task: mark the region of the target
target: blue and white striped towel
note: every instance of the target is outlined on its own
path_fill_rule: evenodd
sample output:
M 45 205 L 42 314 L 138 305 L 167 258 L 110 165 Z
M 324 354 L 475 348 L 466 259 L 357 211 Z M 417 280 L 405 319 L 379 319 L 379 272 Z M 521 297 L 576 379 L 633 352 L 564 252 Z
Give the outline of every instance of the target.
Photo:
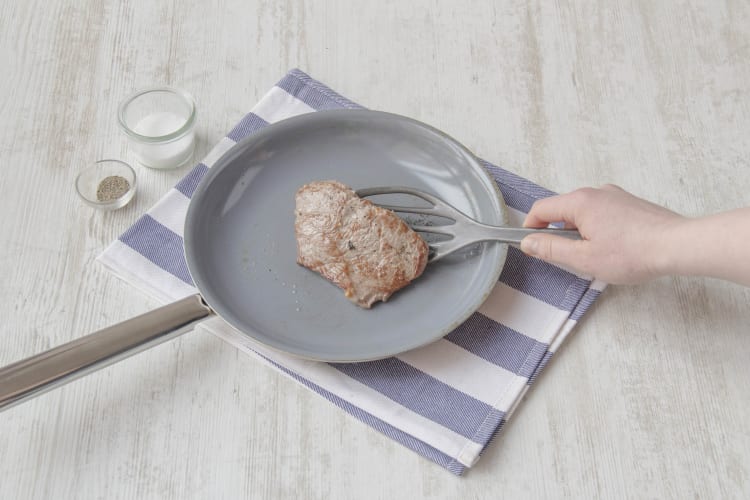
M 355 364 L 331 364 L 301 360 L 263 348 L 216 317 L 199 325 L 245 352 L 255 356 L 324 397 L 377 430 L 457 474 L 472 466 L 506 421 L 553 353 L 604 288 L 604 284 L 528 257 L 511 247 L 500 280 L 485 304 L 462 325 L 442 340 L 394 358 Z M 216 160 L 239 140 L 270 123 L 297 115 L 324 109 L 360 107 L 299 70 L 292 70 L 231 130 L 195 168 L 116 241 L 97 258 L 120 277 L 165 303 L 196 293 L 188 272 L 182 249 L 183 224 L 189 201 L 199 181 Z M 511 222 L 519 225 L 534 201 L 554 193 L 487 162 L 483 163 L 495 178 L 509 207 Z

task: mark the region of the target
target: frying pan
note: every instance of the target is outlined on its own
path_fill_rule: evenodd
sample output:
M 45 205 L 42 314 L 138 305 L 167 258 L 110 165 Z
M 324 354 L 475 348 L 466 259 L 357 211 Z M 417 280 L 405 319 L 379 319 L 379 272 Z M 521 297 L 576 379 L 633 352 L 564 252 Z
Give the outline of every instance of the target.
M 404 185 L 431 192 L 483 224 L 506 225 L 507 210 L 494 181 L 467 149 L 444 133 L 417 121 L 389 113 L 361 110 L 331 110 L 297 116 L 272 124 L 243 140 L 222 156 L 203 178 L 189 203 L 184 232 L 185 255 L 192 279 L 199 293 L 0 369 L 0 411 L 190 330 L 196 323 L 216 313 L 235 328 L 265 346 L 293 355 L 326 362 L 356 362 L 392 356 L 437 340 L 453 330 L 480 307 L 496 283 L 506 258 L 507 245 L 486 242 L 471 250 L 429 265 L 424 274 L 389 300 L 366 311 L 347 301 L 340 290 L 313 272 L 295 264 L 296 246 L 294 235 L 294 194 L 299 187 L 314 180 L 336 179 L 356 189 L 382 185 Z

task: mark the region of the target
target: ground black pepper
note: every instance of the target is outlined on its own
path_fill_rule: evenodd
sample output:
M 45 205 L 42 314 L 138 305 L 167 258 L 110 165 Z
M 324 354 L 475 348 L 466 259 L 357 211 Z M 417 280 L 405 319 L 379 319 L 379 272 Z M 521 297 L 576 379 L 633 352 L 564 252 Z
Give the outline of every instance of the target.
M 130 188 L 129 182 L 121 176 L 114 175 L 104 178 L 99 184 L 97 190 L 97 200 L 101 202 L 113 201 L 124 195 Z

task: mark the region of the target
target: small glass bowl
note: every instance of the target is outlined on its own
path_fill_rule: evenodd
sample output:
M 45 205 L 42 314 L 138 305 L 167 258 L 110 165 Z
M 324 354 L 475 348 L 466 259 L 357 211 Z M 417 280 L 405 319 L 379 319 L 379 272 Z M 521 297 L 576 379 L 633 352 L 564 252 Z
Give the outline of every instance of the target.
M 183 166 L 191 160 L 194 152 L 195 140 L 196 107 L 194 100 L 190 94 L 182 90 L 169 87 L 151 87 L 136 91 L 121 102 L 118 108 L 118 123 L 129 140 L 129 144 L 138 162 L 147 167 L 155 169 L 171 169 Z
M 107 211 L 121 208 L 128 204 L 134 196 L 136 188 L 136 174 L 132 167 L 123 161 L 112 159 L 106 159 L 97 161 L 92 165 L 83 170 L 76 178 L 75 183 L 76 190 L 81 199 L 87 204 L 93 207 Z M 123 178 L 128 182 L 129 188 L 120 197 L 107 201 L 99 201 L 97 193 L 99 187 L 103 180 L 111 176 L 118 176 Z

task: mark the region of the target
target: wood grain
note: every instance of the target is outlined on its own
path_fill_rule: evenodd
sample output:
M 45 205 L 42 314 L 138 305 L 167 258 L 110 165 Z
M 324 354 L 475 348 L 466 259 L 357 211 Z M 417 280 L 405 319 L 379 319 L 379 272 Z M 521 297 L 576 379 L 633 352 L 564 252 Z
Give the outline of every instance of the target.
M 194 94 L 199 106 L 199 158 L 291 67 L 299 67 L 365 106 L 409 115 L 447 131 L 483 157 L 559 192 L 611 182 L 691 216 L 750 205 L 750 5 L 741 1 L 689 2 L 570 2 L 298 1 L 50 2 L 1 0 L 0 5 L 0 150 L 3 162 L 0 178 L 0 364 L 5 364 L 157 306 L 94 262 L 96 255 L 186 173 L 138 169 L 140 188 L 133 204 L 115 213 L 96 213 L 79 202 L 72 187 L 75 176 L 87 163 L 107 156 L 135 161 L 116 126 L 117 102 L 136 87 L 157 84 L 177 85 Z M 458 478 L 387 439 L 325 401 L 203 332 L 196 331 L 0 415 L 0 498 L 741 498 L 750 496 L 750 337 L 750 290 L 732 284 L 694 278 L 667 278 L 637 287 L 611 287 L 552 362 L 497 440 L 465 478 Z

